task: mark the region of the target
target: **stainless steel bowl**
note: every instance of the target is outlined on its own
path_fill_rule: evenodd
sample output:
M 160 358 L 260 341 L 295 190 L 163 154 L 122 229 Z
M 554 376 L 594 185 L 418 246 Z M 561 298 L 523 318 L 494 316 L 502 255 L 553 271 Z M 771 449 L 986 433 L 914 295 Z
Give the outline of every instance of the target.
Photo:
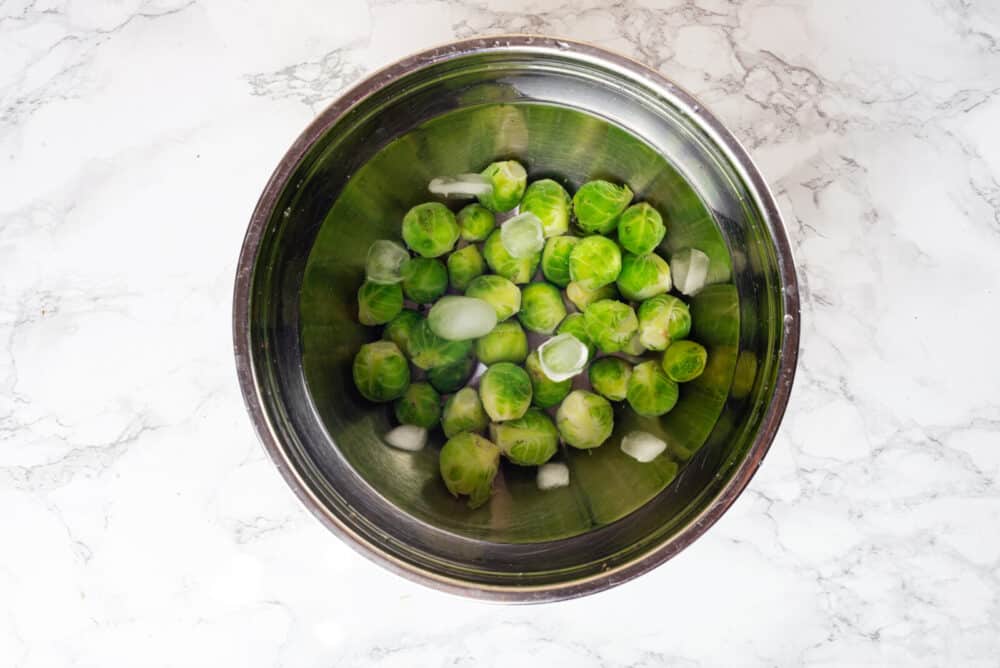
M 799 332 L 798 290 L 790 251 L 776 205 L 757 169 L 734 137 L 688 93 L 635 62 L 588 45 L 538 37 L 512 36 L 462 41 L 411 56 L 365 79 L 323 112 L 294 143 L 267 184 L 251 220 L 239 262 L 234 301 L 235 352 L 242 391 L 261 440 L 290 486 L 322 522 L 367 557 L 415 581 L 467 596 L 515 602 L 544 601 L 578 596 L 615 586 L 664 562 L 706 531 L 744 489 L 768 449 L 785 409 L 795 369 Z M 411 205 L 429 199 L 425 186 L 432 176 L 478 170 L 489 160 L 510 156 L 525 162 L 532 177 L 553 176 L 574 187 L 595 176 L 629 183 L 638 195 L 664 211 L 668 226 L 666 253 L 692 245 L 710 254 L 710 286 L 692 300 L 696 338 L 709 347 L 711 364 L 699 381 L 684 385 L 678 407 L 662 419 L 638 421 L 622 412 L 612 441 L 592 453 L 565 451 L 574 484 L 558 492 L 538 492 L 530 472 L 505 467 L 492 502 L 474 512 L 449 496 L 437 476 L 436 455 L 441 440 L 417 454 L 385 448 L 379 437 L 391 427 L 390 409 L 365 402 L 351 384 L 351 360 L 358 346 L 375 335 L 357 324 L 355 298 L 368 245 L 377 238 L 398 238 L 401 216 Z M 618 438 L 637 426 L 663 434 L 670 444 L 669 457 L 643 466 L 620 453 Z

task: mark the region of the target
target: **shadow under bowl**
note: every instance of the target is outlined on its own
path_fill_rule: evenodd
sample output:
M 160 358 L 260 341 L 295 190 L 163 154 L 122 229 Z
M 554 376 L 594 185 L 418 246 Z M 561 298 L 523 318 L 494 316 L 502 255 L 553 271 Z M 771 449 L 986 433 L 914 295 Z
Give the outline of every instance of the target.
M 460 42 L 415 55 L 369 77 L 324 111 L 293 145 L 269 182 L 253 216 L 240 259 L 234 302 L 234 330 L 238 371 L 249 410 L 266 448 L 293 489 L 324 523 L 367 556 L 414 580 L 464 595 L 510 601 L 542 601 L 577 596 L 613 586 L 660 564 L 702 534 L 743 490 L 770 445 L 787 403 L 798 347 L 798 294 L 791 254 L 775 203 L 758 172 L 736 140 L 689 95 L 637 63 L 586 45 L 535 37 L 503 37 Z M 668 228 L 662 254 L 694 246 L 710 256 L 709 286 L 692 299 L 693 337 L 708 348 L 710 364 L 700 379 L 683 385 L 677 408 L 661 418 L 638 418 L 628 409 L 616 408 L 616 430 L 609 442 L 592 452 L 566 448 L 556 456 L 571 467 L 571 486 L 543 493 L 536 488 L 534 470 L 504 464 L 492 501 L 475 511 L 449 495 L 438 475 L 437 454 L 445 438 L 437 429 L 423 452 L 409 453 L 386 447 L 380 438 L 394 425 L 391 406 L 367 403 L 354 388 L 350 367 L 357 349 L 380 334 L 357 323 L 356 292 L 363 278 L 366 250 L 376 239 L 399 239 L 401 218 L 412 205 L 432 199 L 425 188 L 433 176 L 478 171 L 495 159 L 521 160 L 532 178 L 555 178 L 571 191 L 593 177 L 624 183 L 662 212 Z M 642 465 L 620 452 L 620 437 L 637 427 L 661 435 L 669 444 L 667 455 Z

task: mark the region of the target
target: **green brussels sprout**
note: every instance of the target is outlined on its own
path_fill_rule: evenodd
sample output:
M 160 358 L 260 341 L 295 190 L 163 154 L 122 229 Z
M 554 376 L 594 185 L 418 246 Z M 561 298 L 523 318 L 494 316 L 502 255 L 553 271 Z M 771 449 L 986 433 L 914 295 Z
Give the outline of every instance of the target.
M 631 253 L 641 255 L 653 252 L 659 245 L 665 235 L 666 230 L 659 212 L 647 203 L 643 202 L 632 205 L 621 214 L 618 224 L 618 240 L 621 246 Z
M 451 253 L 448 257 L 447 266 L 450 285 L 457 290 L 465 290 L 473 279 L 483 274 L 485 270 L 485 263 L 477 246 L 473 245 L 468 245 Z
M 583 184 L 573 197 L 573 210 L 580 228 L 589 233 L 608 234 L 615 229 L 620 215 L 626 208 L 634 195 L 627 185 L 617 186 L 604 180 L 596 180 Z
M 532 404 L 540 408 L 549 408 L 558 404 L 568 395 L 572 388 L 572 378 L 557 382 L 550 379 L 542 369 L 538 352 L 535 350 L 530 353 L 525 361 L 525 368 L 530 378 L 532 389 Z
M 542 255 L 541 265 L 544 276 L 550 282 L 564 289 L 570 281 L 569 262 L 570 255 L 573 249 L 579 242 L 580 238 L 569 236 L 555 236 L 547 239 Z
M 422 257 L 429 258 L 438 257 L 451 251 L 459 236 L 459 228 L 454 215 L 445 205 L 437 202 L 430 202 L 415 206 L 405 214 L 402 225 L 402 236 L 407 246 Z
M 530 331 L 543 334 L 552 334 L 566 315 L 566 310 L 561 293 L 556 287 L 547 283 L 539 282 L 530 284 L 522 289 L 522 300 L 521 309 L 517 316 L 523 326 Z
M 407 357 L 411 355 L 409 345 L 412 334 L 415 328 L 418 327 L 423 320 L 423 316 L 419 313 L 411 309 L 403 309 L 400 313 L 386 324 L 383 334 L 383 339 L 394 342 Z
M 475 345 L 476 355 L 483 364 L 490 365 L 503 362 L 523 363 L 528 354 L 528 343 L 526 335 L 520 324 L 515 321 L 500 322 L 489 334 L 478 339 Z
M 429 304 L 434 302 L 446 292 L 448 284 L 448 273 L 446 267 L 440 260 L 428 258 L 414 258 L 407 262 L 403 267 L 402 273 L 403 277 L 402 285 L 403 291 L 407 298 L 414 302 L 422 304 Z
M 401 245 L 395 242 L 386 240 L 377 240 L 369 248 L 366 260 L 366 279 L 374 283 L 387 284 L 399 283 L 402 279 L 402 267 L 410 258 L 408 251 Z
M 427 371 L 427 377 L 432 386 L 440 393 L 447 393 L 456 392 L 467 384 L 476 367 L 476 358 L 469 356 L 457 362 L 432 368 Z
M 556 424 L 561 437 L 568 445 L 580 449 L 589 449 L 599 447 L 610 437 L 614 427 L 614 418 L 612 406 L 606 399 L 596 394 L 583 390 L 573 390 L 557 409 Z
M 486 429 L 489 423 L 489 419 L 484 410 L 478 394 L 474 388 L 466 387 L 459 390 L 445 402 L 441 420 L 443 430 L 447 438 L 451 438 L 462 432 L 478 432 Z
M 397 420 L 402 424 L 407 424 L 429 429 L 435 426 L 439 421 L 441 413 L 440 395 L 429 383 L 411 383 L 402 396 L 395 400 L 394 410 Z
M 617 280 L 617 286 L 622 296 L 632 301 L 642 301 L 669 291 L 671 287 L 671 276 L 668 263 L 658 255 L 651 253 L 643 255 L 626 254 L 623 259 L 621 272 Z
M 403 293 L 399 284 L 381 284 L 364 281 L 358 292 L 358 319 L 361 324 L 368 325 L 380 325 L 388 322 L 401 312 L 403 305 Z
M 566 294 L 569 300 L 582 312 L 586 310 L 589 305 L 597 301 L 605 299 L 617 299 L 618 295 L 618 291 L 614 283 L 598 288 L 595 290 L 591 290 L 578 283 L 570 282 L 566 288 Z
M 624 360 L 614 357 L 605 357 L 594 361 L 589 370 L 589 379 L 594 390 L 608 399 L 614 401 L 621 401 L 626 398 L 628 383 L 632 373 L 632 366 Z
M 463 432 L 449 439 L 442 448 L 439 458 L 440 472 L 447 488 L 453 496 L 469 495 L 468 506 L 473 509 L 479 507 L 489 500 L 493 481 L 499 468 L 499 447 L 475 433 Z
M 671 343 L 664 353 L 662 360 L 662 367 L 668 377 L 675 382 L 687 382 L 698 378 L 704 370 L 707 362 L 707 352 L 705 348 L 696 342 L 688 340 L 682 340 Z
M 646 361 L 635 366 L 629 379 L 626 398 L 629 404 L 636 413 L 643 416 L 653 417 L 663 415 L 671 410 L 677 402 L 679 393 L 677 383 L 670 379 L 661 367 L 656 361 Z
M 466 206 L 457 213 L 457 224 L 459 225 L 461 238 L 470 242 L 484 241 L 496 227 L 495 214 L 480 204 L 474 203 Z
M 691 316 L 687 305 L 681 300 L 671 295 L 663 294 L 646 300 L 640 304 L 638 311 L 640 340 L 647 349 L 659 351 L 665 350 L 672 341 L 687 338 L 691 328 Z
M 586 328 L 585 316 L 581 313 L 574 313 L 568 315 L 559 326 L 557 330 L 558 334 L 568 333 L 573 335 L 588 347 L 588 361 L 593 359 L 596 352 L 596 347 L 587 333 Z
M 584 313 L 588 336 L 602 352 L 611 353 L 622 350 L 638 327 L 638 319 L 633 309 L 626 304 L 613 300 L 601 300 L 589 305 Z
M 555 454 L 558 448 L 558 432 L 550 417 L 538 409 L 529 409 L 521 418 L 500 423 L 493 423 L 490 427 L 490 438 L 500 449 L 502 454 L 512 463 L 523 466 L 536 466 L 544 464 Z
M 541 259 L 541 252 L 522 258 L 515 258 L 509 254 L 502 242 L 500 230 L 495 230 L 487 239 L 483 248 L 483 255 L 487 264 L 494 273 L 506 278 L 516 284 L 521 284 L 529 282 L 535 274 Z
M 545 237 L 548 238 L 567 233 L 569 228 L 571 199 L 565 189 L 558 182 L 549 179 L 532 182 L 528 187 L 520 204 L 519 212 L 531 212 L 540 219 Z
M 620 250 L 615 242 L 605 237 L 597 236 L 590 236 L 582 239 L 572 250 L 570 254 L 570 276 L 573 282 L 579 283 L 582 287 L 593 290 L 615 282 L 622 268 L 622 260 Z
M 532 397 L 531 381 L 526 371 L 512 363 L 502 362 L 489 367 L 480 379 L 479 392 L 484 408 L 492 420 L 497 422 L 518 418 L 524 415 L 530 405 Z
M 481 299 L 493 306 L 496 312 L 497 320 L 502 322 L 518 312 L 521 307 L 521 290 L 511 281 L 501 276 L 495 275 L 483 275 L 472 280 L 465 292 L 465 296 Z
M 385 402 L 394 400 L 402 396 L 410 382 L 410 369 L 406 359 L 396 344 L 390 341 L 377 341 L 363 345 L 354 358 L 353 367 L 353 379 L 358 390 L 367 399 L 374 402 Z
M 470 356 L 474 344 L 472 340 L 453 341 L 442 338 L 435 334 L 425 318 L 411 333 L 410 344 L 410 358 L 414 365 L 425 370 L 456 364 Z
M 524 167 L 514 160 L 493 162 L 482 171 L 482 175 L 490 179 L 493 187 L 491 192 L 478 197 L 480 203 L 489 210 L 500 213 L 510 211 L 519 204 L 525 192 L 527 177 Z

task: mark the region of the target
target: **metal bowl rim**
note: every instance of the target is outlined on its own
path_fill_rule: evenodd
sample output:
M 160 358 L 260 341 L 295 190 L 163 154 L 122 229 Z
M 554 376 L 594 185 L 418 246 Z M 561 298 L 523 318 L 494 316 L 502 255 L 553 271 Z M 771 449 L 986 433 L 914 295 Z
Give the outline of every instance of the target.
M 325 108 L 303 131 L 282 158 L 265 187 L 251 217 L 238 260 L 233 297 L 233 331 L 236 368 L 243 399 L 257 433 L 269 456 L 302 503 L 326 526 L 360 554 L 403 577 L 435 589 L 472 598 L 509 603 L 532 603 L 570 599 L 602 591 L 640 576 L 667 561 L 700 537 L 724 514 L 749 483 L 769 449 L 786 410 L 797 364 L 800 330 L 799 290 L 792 252 L 776 202 L 764 178 L 738 139 L 691 94 L 652 69 L 630 58 L 584 42 L 537 35 L 502 35 L 455 41 L 402 58 L 362 80 Z M 252 362 L 249 320 L 254 266 L 264 232 L 279 197 L 301 160 L 320 137 L 352 108 L 396 80 L 437 63 L 479 53 L 502 52 L 509 49 L 573 57 L 617 70 L 619 74 L 641 80 L 691 117 L 735 167 L 767 224 L 776 248 L 783 295 L 784 327 L 775 387 L 755 440 L 727 483 L 703 511 L 676 534 L 639 557 L 598 574 L 550 584 L 530 586 L 495 585 L 461 580 L 420 568 L 386 552 L 357 534 L 318 499 L 291 461 L 265 408 L 260 383 Z

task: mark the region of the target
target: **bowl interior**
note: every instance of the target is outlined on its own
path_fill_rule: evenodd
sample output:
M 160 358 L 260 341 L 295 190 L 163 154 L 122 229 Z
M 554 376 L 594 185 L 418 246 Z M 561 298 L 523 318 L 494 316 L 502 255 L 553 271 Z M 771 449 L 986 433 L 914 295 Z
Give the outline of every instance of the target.
M 689 113 L 607 65 L 556 52 L 510 49 L 431 62 L 377 89 L 346 112 L 318 125 L 305 155 L 282 183 L 253 266 L 250 339 L 254 367 L 270 425 L 285 447 L 286 462 L 320 509 L 356 538 L 390 558 L 444 578 L 515 587 L 579 579 L 636 558 L 667 541 L 693 522 L 719 494 L 747 455 L 774 390 L 782 330 L 781 284 L 773 239 L 741 174 Z M 667 226 L 664 254 L 692 246 L 710 255 L 710 286 L 692 299 L 693 337 L 709 349 L 709 365 L 701 379 L 682 386 L 677 408 L 661 418 L 637 418 L 629 409 L 616 409 L 616 431 L 607 444 L 590 453 L 566 448 L 557 456 L 571 467 L 571 486 L 542 493 L 535 486 L 534 470 L 504 464 L 491 502 L 474 511 L 448 494 L 437 472 L 437 453 L 445 437 L 436 429 L 424 451 L 412 454 L 385 447 L 380 437 L 394 426 L 391 405 L 373 405 L 358 395 L 351 378 L 351 362 L 360 344 L 378 337 L 378 330 L 357 324 L 356 292 L 363 278 L 365 254 L 374 239 L 400 239 L 400 222 L 407 208 L 430 199 L 426 183 L 434 176 L 480 170 L 489 161 L 510 157 L 522 161 L 532 178 L 556 178 L 571 191 L 592 177 L 624 182 L 663 213 Z M 622 454 L 620 437 L 639 428 L 662 435 L 670 445 L 669 456 L 643 465 Z
M 682 386 L 678 406 L 666 416 L 639 420 L 628 407 L 616 406 L 616 432 L 606 446 L 590 452 L 564 447 L 559 458 L 569 464 L 573 486 L 543 493 L 537 489 L 533 469 L 504 464 L 491 502 L 473 511 L 448 493 L 438 474 L 438 452 L 445 439 L 441 430 L 432 430 L 430 447 L 414 455 L 385 447 L 379 437 L 394 426 L 391 405 L 375 406 L 363 399 L 352 385 L 351 361 L 361 343 L 378 338 L 379 330 L 356 323 L 356 291 L 363 279 L 366 249 L 377 238 L 400 240 L 400 221 L 408 208 L 430 198 L 426 183 L 437 175 L 480 171 L 492 158 L 515 157 L 528 167 L 530 179 L 553 177 L 573 191 L 586 179 L 598 177 L 630 184 L 639 197 L 663 211 L 670 231 L 666 250 L 691 246 L 707 250 L 712 259 L 713 279 L 728 282 L 731 264 L 728 250 L 706 207 L 685 179 L 647 144 L 605 120 L 570 108 L 526 103 L 484 105 L 459 109 L 432 119 L 387 144 L 351 177 L 320 228 L 306 265 L 300 304 L 301 337 L 304 372 L 316 410 L 334 444 L 366 482 L 400 509 L 422 521 L 468 537 L 498 542 L 542 542 L 578 535 L 626 516 L 662 491 L 674 477 L 680 464 L 701 447 L 721 412 L 735 364 L 738 323 L 736 294 L 731 285 L 720 285 L 702 294 L 692 306 L 697 313 L 714 312 L 695 321 L 694 337 L 709 347 L 712 368 L 694 383 Z M 637 428 L 661 434 L 671 446 L 671 455 L 643 465 L 623 453 L 618 446 L 622 436 Z M 717 327 L 719 318 L 727 320 L 727 327 Z

